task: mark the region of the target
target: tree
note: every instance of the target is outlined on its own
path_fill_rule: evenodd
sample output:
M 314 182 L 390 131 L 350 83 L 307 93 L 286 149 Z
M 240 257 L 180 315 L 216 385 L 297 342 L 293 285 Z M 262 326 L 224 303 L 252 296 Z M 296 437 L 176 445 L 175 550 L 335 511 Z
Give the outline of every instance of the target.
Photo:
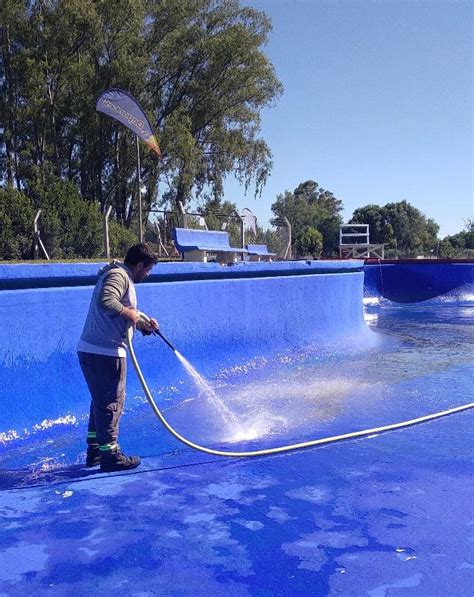
M 280 229 L 277 228 L 276 230 L 266 229 L 268 230 L 261 231 L 261 235 L 257 236 L 254 240 L 255 244 L 265 244 L 267 247 L 269 252 L 273 252 L 278 256 L 284 256 L 287 246 L 287 240 Z M 257 228 L 257 232 L 261 229 Z
M 64 182 L 59 178 L 51 175 L 43 182 L 36 182 L 30 188 L 35 210 L 42 208 L 41 221 L 41 236 L 50 257 L 54 259 L 80 257 L 94 257 L 100 255 L 103 247 L 102 220 L 98 204 L 91 202 L 83 201 L 75 185 L 69 181 Z
M 9 260 L 30 259 L 33 255 L 33 224 L 35 212 L 32 202 L 30 198 L 9 186 L 5 189 L 0 189 L 0 259 Z
M 101 256 L 103 249 L 103 238 L 102 219 L 98 204 L 82 200 L 74 184 L 69 181 L 65 182 L 51 174 L 44 183 L 40 182 L 32 183 L 30 197 L 9 186 L 0 190 L 0 259 L 8 260 L 33 259 L 33 222 L 38 209 L 42 210 L 40 222 L 41 237 L 50 258 L 55 259 L 79 257 L 91 258 Z M 112 255 L 123 256 L 130 245 L 137 241 L 135 236 L 119 222 L 114 221 L 110 222 L 110 243 Z
M 466 221 L 465 229 L 457 234 L 445 237 L 441 242 L 439 248 L 439 257 L 468 257 L 474 255 L 474 222 L 471 218 Z
M 224 176 L 234 171 L 247 186 L 255 180 L 257 193 L 261 191 L 272 166 L 270 149 L 260 135 L 260 111 L 272 104 L 282 89 L 271 64 L 262 51 L 271 27 L 269 19 L 260 11 L 239 5 L 238 0 L 117 0 L 111 3 L 104 0 L 6 0 L 2 5 L 2 43 L 1 66 L 4 78 L 1 108 L 4 115 L 5 158 L 0 165 L 0 180 L 28 194 L 35 184 L 44 183 L 50 175 L 74 182 L 83 198 L 100 204 L 102 210 L 113 204 L 115 218 L 129 227 L 137 220 L 136 193 L 136 153 L 133 136 L 125 127 L 95 111 L 96 99 L 103 90 L 113 86 L 128 90 L 140 101 L 156 129 L 163 153 L 162 161 L 142 151 L 142 179 L 147 188 L 144 198 L 144 210 L 156 204 L 159 181 L 166 190 L 165 199 L 186 202 L 206 188 L 216 198 L 222 197 Z
M 374 204 L 369 204 L 354 211 L 352 218 L 349 223 L 354 223 L 369 224 L 370 242 L 376 244 L 387 243 L 388 241 L 386 234 L 386 227 L 383 210 L 381 206 Z
M 109 224 L 109 231 L 110 253 L 112 257 L 116 257 L 122 260 L 130 247 L 137 242 L 137 237 L 133 232 L 120 223 L 115 220 L 111 220 Z
M 304 255 L 308 238 L 307 234 L 308 228 L 319 231 L 322 236 L 323 244 L 322 248 L 324 255 L 329 256 L 337 252 L 338 242 L 339 226 L 342 221 L 340 214 L 342 210 L 342 202 L 330 192 L 320 187 L 318 183 L 310 179 L 300 184 L 292 193 L 286 190 L 284 194 L 278 194 L 276 202 L 271 206 L 276 219 L 286 217 L 292 226 L 292 246 L 294 255 Z
M 315 228 L 311 226 L 306 226 L 303 230 L 299 238 L 299 250 L 302 255 L 309 254 L 316 258 L 320 256 L 323 246 L 323 237 L 321 233 Z
M 403 256 L 410 257 L 434 251 L 437 243 L 437 235 L 439 227 L 434 220 L 428 218 L 412 205 L 405 200 L 395 203 L 389 203 L 382 207 L 372 204 L 356 209 L 349 223 L 360 223 L 369 224 L 370 243 L 396 243 L 398 253 Z

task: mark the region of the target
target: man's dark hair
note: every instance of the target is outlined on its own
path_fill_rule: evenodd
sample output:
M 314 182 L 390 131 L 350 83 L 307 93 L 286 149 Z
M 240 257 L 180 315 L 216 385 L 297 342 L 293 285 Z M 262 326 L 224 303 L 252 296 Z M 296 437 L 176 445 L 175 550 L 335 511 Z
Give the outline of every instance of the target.
M 158 260 L 156 256 L 151 249 L 148 244 L 144 243 L 139 243 L 132 246 L 128 251 L 125 257 L 125 264 L 132 265 L 136 265 L 141 262 L 147 267 L 151 264 L 156 264 Z

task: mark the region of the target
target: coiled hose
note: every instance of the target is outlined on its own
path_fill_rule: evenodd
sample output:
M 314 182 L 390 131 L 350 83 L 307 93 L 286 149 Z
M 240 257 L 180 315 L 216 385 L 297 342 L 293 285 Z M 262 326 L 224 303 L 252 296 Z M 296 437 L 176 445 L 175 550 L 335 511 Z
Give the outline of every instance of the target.
M 126 334 L 127 343 L 133 364 L 148 401 L 153 411 L 164 426 L 175 438 L 189 447 L 208 454 L 227 457 L 254 457 L 280 453 L 333 443 L 345 440 L 368 436 L 411 426 L 460 412 L 474 407 L 474 403 L 470 403 L 457 407 L 401 422 L 378 427 L 308 441 L 299 443 L 252 451 L 229 451 L 210 448 L 195 443 L 178 433 L 168 422 L 154 401 L 140 367 L 133 348 L 133 326 L 129 324 Z M 162 338 L 174 352 L 174 347 L 160 334 Z

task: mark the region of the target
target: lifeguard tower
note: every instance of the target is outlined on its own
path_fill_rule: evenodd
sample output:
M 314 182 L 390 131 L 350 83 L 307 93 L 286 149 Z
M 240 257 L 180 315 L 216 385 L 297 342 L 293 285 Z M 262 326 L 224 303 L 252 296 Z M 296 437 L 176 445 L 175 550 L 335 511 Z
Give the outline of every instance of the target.
M 341 224 L 340 231 L 339 254 L 340 258 L 351 258 L 355 259 L 368 258 L 384 259 L 384 250 L 385 244 L 370 244 L 369 224 Z

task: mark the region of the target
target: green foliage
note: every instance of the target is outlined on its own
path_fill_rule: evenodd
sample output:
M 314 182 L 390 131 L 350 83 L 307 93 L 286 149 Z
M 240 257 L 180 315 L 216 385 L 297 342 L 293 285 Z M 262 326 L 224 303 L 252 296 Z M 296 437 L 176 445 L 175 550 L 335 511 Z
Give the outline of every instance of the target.
M 185 202 L 206 188 L 216 197 L 222 197 L 223 178 L 232 171 L 246 184 L 255 181 L 259 193 L 271 169 L 271 152 L 260 135 L 260 111 L 272 103 L 281 92 L 281 86 L 270 63 L 262 51 L 270 29 L 270 22 L 262 12 L 240 5 L 238 0 L 118 0 L 41 0 L 23 1 L 5 0 L 1 7 L 2 37 L 1 65 L 4 76 L 4 92 L 0 99 L 4 123 L 5 159 L 0 165 L 0 179 L 19 189 L 29 191 L 34 185 L 44 184 L 50 175 L 74 182 L 83 197 L 114 208 L 113 217 L 130 227 L 137 221 L 136 174 L 136 153 L 133 135 L 120 123 L 95 111 L 96 99 L 108 87 L 119 87 L 132 93 L 142 104 L 155 128 L 163 153 L 161 162 L 148 151 L 142 151 L 142 179 L 147 191 L 143 198 L 145 210 L 157 204 L 158 182 L 167 190 L 163 198 Z
M 93 257 L 100 255 L 103 246 L 102 237 L 102 220 L 98 204 L 94 202 L 88 202 L 82 199 L 75 185 L 71 182 L 64 182 L 56 177 L 50 176 L 44 183 L 38 182 L 32 185 L 30 190 L 35 209 L 42 209 L 40 220 L 41 237 L 50 258 Z
M 298 250 L 301 255 L 310 255 L 316 258 L 320 256 L 323 246 L 323 237 L 321 233 L 315 227 L 309 226 L 304 228 L 300 235 L 298 239 Z
M 252 243 L 249 240 L 249 244 L 265 244 L 270 252 L 276 253 L 276 255 L 280 257 L 284 256 L 286 250 L 287 244 L 287 239 L 280 234 L 278 230 L 266 230 L 264 231 L 258 228 L 257 229 L 257 236 Z
M 35 213 L 32 201 L 25 195 L 8 186 L 4 189 L 0 189 L 0 259 L 9 260 L 28 259 L 32 257 L 33 251 L 33 224 Z
M 370 242 L 374 244 L 389 243 L 388 237 L 385 233 L 386 228 L 385 230 L 385 215 L 382 207 L 375 204 L 369 204 L 354 211 L 352 218 L 349 223 L 369 224 Z
M 308 228 L 321 232 L 323 244 L 322 248 L 324 255 L 330 256 L 337 252 L 338 244 L 339 226 L 342 221 L 340 214 L 342 210 L 342 202 L 330 192 L 320 187 L 317 182 L 309 180 L 299 185 L 291 194 L 288 190 L 283 194 L 278 195 L 276 201 L 272 206 L 272 210 L 276 217 L 275 221 L 279 218 L 287 217 L 292 229 L 292 248 L 295 256 L 305 255 L 306 246 L 303 237 L 308 238 Z
M 128 249 L 134 244 L 138 242 L 136 234 L 132 231 L 128 229 L 122 224 L 112 219 L 109 223 L 109 240 L 111 257 L 119 259 L 123 259 Z
M 51 259 L 69 259 L 75 257 L 91 258 L 103 255 L 103 231 L 102 216 L 97 202 L 89 202 L 81 198 L 75 185 L 70 182 L 65 182 L 51 175 L 45 183 L 36 183 L 31 186 L 30 197 L 9 187 L 0 190 L 0 259 L 11 260 L 33 258 L 33 223 L 38 209 L 42 209 L 39 224 L 41 238 Z M 137 241 L 137 235 L 116 221 L 111 221 L 109 227 L 110 248 L 113 256 L 123 257 L 129 247 Z
M 157 121 L 162 128 L 162 142 L 168 161 L 169 170 L 173 173 L 176 198 L 181 201 L 189 198 L 193 182 L 198 192 L 208 184 L 216 198 L 222 196 L 222 180 L 227 173 L 234 172 L 247 184 L 254 178 L 258 191 L 264 183 L 271 167 L 270 151 L 265 142 L 258 137 L 260 126 L 260 109 L 271 104 L 282 89 L 275 76 L 273 68 L 260 49 L 266 42 L 271 24 L 265 15 L 251 8 L 242 8 L 237 0 L 167 0 L 154 5 L 150 37 L 156 50 L 156 58 L 150 78 L 149 88 L 155 104 Z
M 465 230 L 462 231 L 454 235 L 445 237 L 441 242 L 439 246 L 439 257 L 472 257 L 474 254 L 474 224 L 472 220 L 467 220 Z
M 409 257 L 431 253 L 436 250 L 437 238 L 439 227 L 433 220 L 428 218 L 412 205 L 405 200 L 395 203 L 389 203 L 384 206 L 368 205 L 355 210 L 349 223 L 359 223 L 370 224 L 370 243 L 390 243 L 396 247 L 398 256 Z

